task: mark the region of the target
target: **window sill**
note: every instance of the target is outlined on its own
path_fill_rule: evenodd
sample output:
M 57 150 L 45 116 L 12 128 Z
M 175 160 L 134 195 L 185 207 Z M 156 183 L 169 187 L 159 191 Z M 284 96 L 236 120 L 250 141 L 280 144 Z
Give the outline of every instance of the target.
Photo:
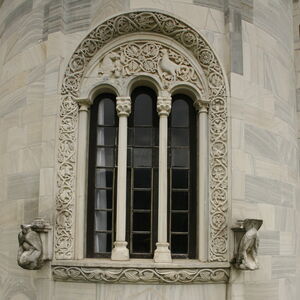
M 107 283 L 123 283 L 162 284 L 170 284 L 205 283 L 223 283 L 228 282 L 229 278 L 230 264 L 226 262 L 215 262 L 203 263 L 196 260 L 177 259 L 170 263 L 154 263 L 153 260 L 143 259 L 132 259 L 128 261 L 112 261 L 109 259 L 84 259 L 82 260 L 61 260 L 52 262 L 52 271 L 53 279 L 57 281 L 73 281 L 84 282 Z

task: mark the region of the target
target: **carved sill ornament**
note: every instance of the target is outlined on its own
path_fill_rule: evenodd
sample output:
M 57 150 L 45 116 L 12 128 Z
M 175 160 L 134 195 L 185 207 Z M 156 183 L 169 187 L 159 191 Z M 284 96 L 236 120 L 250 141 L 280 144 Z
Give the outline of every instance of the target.
M 246 219 L 242 221 L 239 221 L 240 227 L 231 228 L 235 234 L 235 257 L 232 262 L 237 269 L 246 270 L 255 270 L 259 268 L 259 264 L 257 259 L 257 255 L 259 244 L 259 236 L 258 231 L 261 226 L 263 222 L 262 220 L 254 219 Z
M 18 235 L 19 247 L 18 251 L 17 258 L 18 265 L 24 269 L 33 270 L 39 269 L 43 266 L 45 261 L 51 259 L 47 248 L 46 247 L 46 241 L 45 236 L 51 229 L 50 225 L 44 219 L 40 218 L 36 218 L 31 224 L 21 224 L 21 231 Z M 50 241 L 50 239 L 47 240 Z

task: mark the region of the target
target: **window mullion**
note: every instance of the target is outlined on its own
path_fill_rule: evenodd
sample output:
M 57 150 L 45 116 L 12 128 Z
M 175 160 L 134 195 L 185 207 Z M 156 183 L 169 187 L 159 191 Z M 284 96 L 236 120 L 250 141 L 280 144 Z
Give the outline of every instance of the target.
M 126 200 L 127 168 L 127 137 L 128 117 L 131 111 L 131 102 L 130 97 L 117 97 L 117 103 L 116 108 L 119 119 L 118 142 L 118 161 L 117 184 L 117 206 L 116 229 L 116 240 L 114 243 L 114 247 L 112 251 L 111 260 L 129 260 L 129 252 L 127 247 L 127 243 L 125 239 L 126 235 Z
M 168 116 L 171 110 L 171 96 L 165 97 L 158 97 L 157 102 L 157 111 L 159 115 L 159 170 L 158 203 L 158 241 L 156 244 L 156 249 L 154 253 L 154 262 L 172 262 L 171 253 L 169 248 L 169 244 L 167 240 L 168 234 L 168 228 L 167 224 L 168 216 L 168 184 L 167 180 L 168 176 L 167 172 L 167 155 L 168 151 L 167 147 L 168 135 Z

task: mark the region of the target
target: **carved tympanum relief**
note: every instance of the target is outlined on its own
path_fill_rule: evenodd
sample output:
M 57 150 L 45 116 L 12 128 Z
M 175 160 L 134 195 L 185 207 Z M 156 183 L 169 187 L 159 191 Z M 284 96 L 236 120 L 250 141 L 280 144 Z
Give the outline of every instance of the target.
M 225 80 L 220 64 L 211 48 L 199 33 L 183 22 L 173 17 L 159 12 L 145 11 L 140 11 L 119 15 L 104 22 L 91 31 L 83 40 L 72 55 L 65 73 L 62 86 L 62 101 L 59 114 L 60 121 L 58 138 L 56 216 L 55 233 L 55 253 L 57 259 L 74 259 L 75 178 L 76 168 L 77 142 L 78 104 L 74 101 L 79 95 L 83 75 L 87 68 L 88 64 L 98 51 L 113 40 L 131 33 L 152 33 L 167 37 L 185 48 L 194 58 L 201 67 L 208 83 L 209 119 L 209 162 L 210 166 L 209 181 L 209 243 L 208 247 L 209 261 L 228 261 L 228 228 L 227 221 L 228 199 L 228 167 L 227 148 L 228 136 Z M 192 81 L 195 75 L 189 68 L 179 67 L 181 62 L 176 62 L 176 52 L 172 54 L 170 50 L 166 52 L 160 50 L 161 59 L 156 61 L 159 65 L 161 72 L 162 79 L 167 83 L 181 76 L 188 76 Z M 100 71 L 101 75 L 109 74 L 117 78 L 123 71 L 120 58 L 113 52 L 112 56 L 108 56 L 102 63 Z M 142 68 L 141 64 L 136 63 L 134 68 Z M 144 65 L 151 70 L 151 64 Z
M 200 78 L 195 71 L 189 62 L 188 59 L 178 52 L 157 42 L 145 41 L 139 41 L 137 42 L 131 42 L 119 47 L 113 49 L 100 60 L 99 69 L 98 73 L 102 79 L 108 80 L 122 78 L 129 76 L 136 75 L 140 73 L 147 73 L 155 75 L 158 75 L 160 83 L 161 81 L 164 89 L 168 89 L 170 85 L 179 82 L 189 82 L 195 84 L 202 92 L 203 90 Z

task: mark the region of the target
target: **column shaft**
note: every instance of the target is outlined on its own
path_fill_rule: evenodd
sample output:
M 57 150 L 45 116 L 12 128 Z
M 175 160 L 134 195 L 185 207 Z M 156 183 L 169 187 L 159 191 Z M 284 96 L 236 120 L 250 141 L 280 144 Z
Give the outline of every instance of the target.
M 171 97 L 158 97 L 157 108 L 158 113 L 160 117 L 159 124 L 159 171 L 158 204 L 158 241 L 156 244 L 156 249 L 154 255 L 154 262 L 172 262 L 171 255 L 169 248 L 169 243 L 167 242 L 168 230 L 167 222 L 168 216 L 168 209 L 167 211 L 168 201 L 167 197 L 168 189 L 167 158 L 168 124 L 168 116 L 170 112 L 171 108 Z
M 198 257 L 200 261 L 207 261 L 208 257 L 207 249 L 208 247 L 208 206 L 208 175 L 209 177 L 208 168 L 208 116 L 207 105 L 204 104 L 200 106 L 198 113 L 198 122 L 199 126 L 198 131 L 198 143 L 199 155 L 198 178 L 198 209 L 199 207 L 198 216 L 199 227 L 198 236 L 199 250 Z
M 127 118 L 130 113 L 131 109 L 131 105 L 130 98 L 126 97 L 117 97 L 117 103 L 116 108 L 119 118 L 118 148 L 118 159 L 117 182 L 117 205 L 116 228 L 116 240 L 114 243 L 114 247 L 112 251 L 111 260 L 129 260 L 129 253 L 125 239 L 126 233 L 126 197 L 127 159 Z
M 88 134 L 88 110 L 91 103 L 87 99 L 81 100 L 76 101 L 80 104 L 79 113 L 79 126 L 78 145 L 77 168 L 77 183 L 76 210 L 76 218 L 75 229 L 76 233 L 75 248 L 75 259 L 82 259 L 85 257 L 86 233 L 85 221 L 86 219 L 86 205 L 87 193 L 86 188 L 87 180 L 87 156 Z

